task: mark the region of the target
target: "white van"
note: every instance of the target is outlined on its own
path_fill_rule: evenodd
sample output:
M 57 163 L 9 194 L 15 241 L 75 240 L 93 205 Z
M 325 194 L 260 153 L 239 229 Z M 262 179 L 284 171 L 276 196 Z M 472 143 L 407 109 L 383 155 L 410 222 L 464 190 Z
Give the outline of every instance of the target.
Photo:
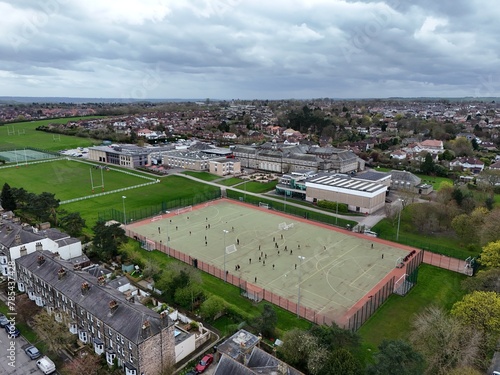
M 56 371 L 56 367 L 54 363 L 51 359 L 46 356 L 44 356 L 36 362 L 39 369 L 46 375 L 51 374 Z

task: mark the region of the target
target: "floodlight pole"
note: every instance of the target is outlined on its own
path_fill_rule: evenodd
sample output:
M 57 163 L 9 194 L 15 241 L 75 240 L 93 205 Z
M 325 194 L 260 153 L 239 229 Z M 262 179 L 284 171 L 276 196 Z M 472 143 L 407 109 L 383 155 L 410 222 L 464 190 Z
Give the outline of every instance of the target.
M 125 202 L 126 196 L 122 196 L 123 208 L 124 226 L 125 224 L 125 227 L 127 223 L 126 218 Z
M 297 312 L 297 318 L 300 318 L 300 313 L 299 315 L 300 309 L 300 301 L 301 283 L 301 271 L 302 261 L 306 258 L 303 256 L 298 256 L 299 260 L 299 278 L 298 289 L 298 293 Z
M 401 212 L 403 208 L 401 204 L 400 207 L 398 214 L 398 223 L 397 228 L 396 241 L 400 240 L 399 239 L 400 224 L 401 216 Z M 401 201 L 399 198 L 398 200 L 399 204 Z
M 169 258 L 170 256 L 170 252 L 169 243 L 170 239 L 169 234 L 169 223 L 166 224 L 167 240 L 167 254 Z
M 226 264 L 226 235 L 228 232 L 228 230 L 223 230 L 224 238 L 224 270 L 223 268 L 224 274 L 224 281 L 227 282 Z
M 339 194 L 337 191 L 336 207 L 336 214 L 335 225 L 338 225 L 338 204 Z

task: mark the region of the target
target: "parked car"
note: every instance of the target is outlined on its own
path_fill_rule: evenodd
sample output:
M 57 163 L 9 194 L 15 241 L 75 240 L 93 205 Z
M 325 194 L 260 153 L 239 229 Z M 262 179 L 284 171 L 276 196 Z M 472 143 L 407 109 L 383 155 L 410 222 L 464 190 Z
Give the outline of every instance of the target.
M 29 347 L 24 348 L 25 353 L 29 356 L 31 360 L 33 360 L 39 358 L 41 355 L 40 351 L 34 346 L 32 345 L 27 346 Z
M 5 316 L 6 315 L 0 314 L 0 327 L 4 327 L 9 324 L 10 324 L 10 320 Z
M 7 324 L 9 325 L 5 325 L 4 328 L 9 337 L 13 337 L 16 338 L 20 336 L 20 332 L 15 325 L 11 324 Z
M 44 356 L 36 362 L 39 369 L 46 375 L 51 374 L 56 371 L 56 367 L 54 363 L 51 359 L 46 356 Z
M 198 373 L 203 373 L 209 366 L 213 361 L 213 355 L 211 354 L 206 354 L 202 359 L 196 366 L 195 369 Z
M 199 373 L 195 370 L 194 369 L 189 371 L 184 375 L 198 375 Z

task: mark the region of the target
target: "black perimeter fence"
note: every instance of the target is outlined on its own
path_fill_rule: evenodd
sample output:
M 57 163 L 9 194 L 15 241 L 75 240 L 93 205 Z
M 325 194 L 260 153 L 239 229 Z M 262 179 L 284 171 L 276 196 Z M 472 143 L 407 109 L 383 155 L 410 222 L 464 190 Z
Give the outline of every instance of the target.
M 191 206 L 220 198 L 220 191 L 213 191 L 211 192 L 203 192 L 202 194 L 198 194 L 193 197 L 187 198 L 175 199 L 168 201 L 163 201 L 160 203 L 147 207 L 143 207 L 137 210 L 126 211 L 128 223 L 152 217 L 166 213 L 166 211 L 171 211 L 175 209 Z M 103 221 L 107 221 L 114 220 L 118 222 L 123 222 L 124 216 L 124 212 L 116 209 L 110 209 L 103 211 L 98 212 L 98 220 Z
M 132 211 L 127 211 L 127 216 L 132 222 L 156 216 L 175 209 L 192 206 L 221 198 L 221 191 L 215 191 L 197 195 L 191 198 L 176 199 L 166 202 Z M 363 305 L 341 325 L 346 329 L 357 331 L 393 293 L 397 280 L 393 276 L 375 292 L 370 297 L 368 301 Z M 310 211 L 305 208 L 290 206 L 260 197 L 247 194 L 244 201 L 257 206 L 261 203 L 266 203 L 272 209 L 308 219 L 336 226 L 336 218 L 328 215 Z M 417 283 L 418 267 L 423 262 L 423 252 L 419 252 L 416 257 L 406 264 L 406 282 L 404 286 L 406 292 Z M 280 296 L 269 297 L 267 291 L 259 291 L 263 294 L 259 299 L 265 299 L 278 305 L 292 312 L 297 311 L 297 305 Z M 325 324 L 329 319 L 315 311 L 305 308 L 298 310 L 301 317 L 317 324 Z M 186 263 L 193 265 L 193 259 L 189 256 L 160 244 L 155 244 L 157 249 Z M 114 220 L 122 223 L 124 216 L 123 211 L 112 209 L 98 212 L 98 218 L 105 221 Z M 197 259 L 195 267 L 223 279 L 221 271 L 210 265 L 203 266 Z M 229 189 L 223 189 L 222 195 L 230 199 L 241 201 L 244 200 L 240 192 Z M 251 291 L 247 282 L 239 279 L 234 284 L 242 288 L 246 293 L 254 295 L 256 291 Z M 135 233 L 129 232 L 129 236 L 139 240 L 141 236 Z M 254 286 L 253 289 L 261 289 Z
M 298 207 L 286 204 L 286 202 L 277 202 L 273 200 L 266 199 L 265 197 L 259 197 L 247 194 L 243 196 L 241 192 L 230 189 L 226 189 L 226 194 L 227 198 L 235 200 L 243 201 L 246 203 L 258 206 L 260 202 L 267 204 L 274 210 L 295 216 L 343 228 L 351 229 L 356 223 L 348 220 L 309 210 L 307 207 Z

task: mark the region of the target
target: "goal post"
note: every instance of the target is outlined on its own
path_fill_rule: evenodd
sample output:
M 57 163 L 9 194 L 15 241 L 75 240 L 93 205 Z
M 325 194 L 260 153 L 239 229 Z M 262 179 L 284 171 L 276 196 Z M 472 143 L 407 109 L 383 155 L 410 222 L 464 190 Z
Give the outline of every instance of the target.
M 230 244 L 232 245 L 226 246 L 225 252 L 226 250 L 226 254 L 230 254 L 236 252 L 237 250 L 237 249 L 235 244 Z
M 192 206 L 185 206 L 187 207 L 177 209 L 176 212 L 177 215 L 189 212 L 193 211 L 192 210 Z
M 263 208 L 270 209 L 270 208 L 269 204 L 261 202 L 259 202 L 259 207 Z
M 399 257 L 396 261 L 395 264 L 395 268 L 402 268 L 404 265 L 404 259 L 403 257 Z

